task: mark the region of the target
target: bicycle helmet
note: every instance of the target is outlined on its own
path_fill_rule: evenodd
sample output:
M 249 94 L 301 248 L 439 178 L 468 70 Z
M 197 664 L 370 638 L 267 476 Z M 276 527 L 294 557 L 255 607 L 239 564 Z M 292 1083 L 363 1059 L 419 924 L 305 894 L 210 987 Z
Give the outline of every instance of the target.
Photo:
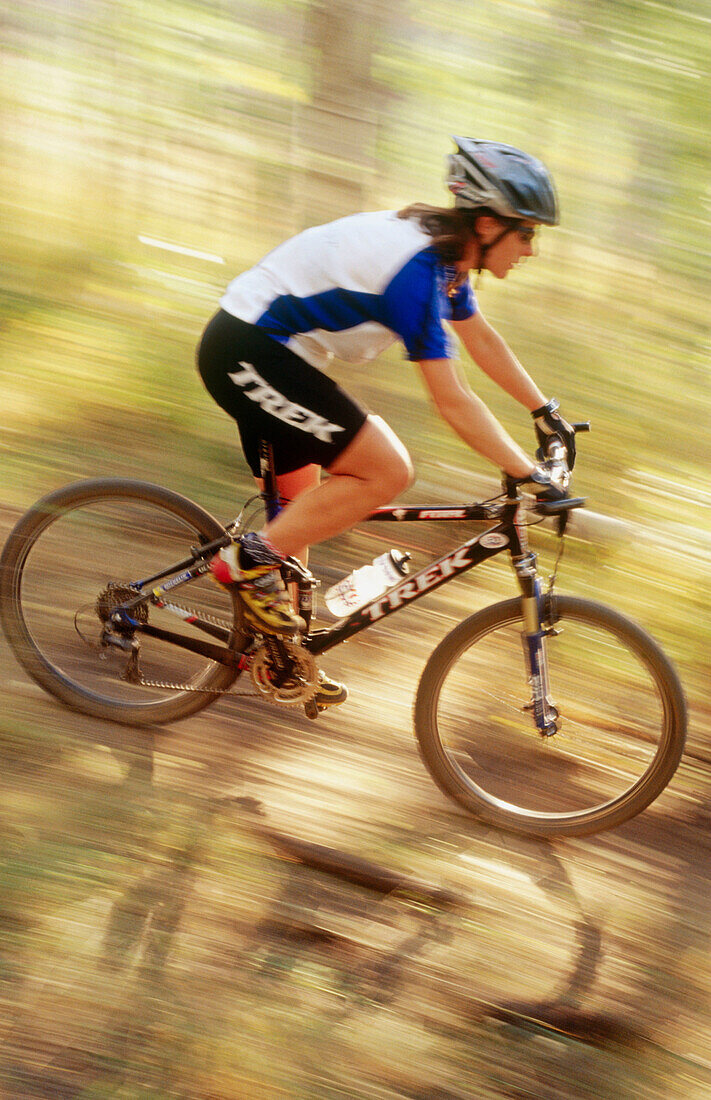
M 455 196 L 455 207 L 476 208 L 485 207 L 504 218 L 529 219 L 548 225 L 557 225 L 559 220 L 557 200 L 553 182 L 546 168 L 539 160 L 512 146 L 475 139 L 454 137 L 458 151 L 448 157 L 447 187 Z

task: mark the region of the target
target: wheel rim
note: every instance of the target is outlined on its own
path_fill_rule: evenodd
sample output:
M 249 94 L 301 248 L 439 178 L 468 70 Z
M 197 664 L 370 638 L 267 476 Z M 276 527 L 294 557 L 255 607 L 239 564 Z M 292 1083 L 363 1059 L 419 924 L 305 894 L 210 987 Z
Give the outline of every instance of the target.
M 525 817 L 551 821 L 576 820 L 611 811 L 639 793 L 651 780 L 663 760 L 670 733 L 670 712 L 655 663 L 624 633 L 575 610 L 564 614 L 559 635 L 546 640 L 552 700 L 560 712 L 560 733 L 545 739 L 536 732 L 531 712 L 522 708 L 530 701 L 521 636 L 522 625 L 517 612 L 469 638 L 443 672 L 431 707 L 442 759 L 455 784 L 496 815 Z
M 123 586 L 145 578 L 189 556 L 191 546 L 201 543 L 200 525 L 161 504 L 127 495 L 85 500 L 48 516 L 45 524 L 25 554 L 15 593 L 27 645 L 47 676 L 58 678 L 63 686 L 101 704 L 154 708 L 181 693 L 173 687 L 146 687 L 121 680 L 129 655 L 118 649 L 99 646 L 104 624 L 96 611 L 97 601 L 112 583 Z M 161 683 L 186 685 L 193 691 L 205 691 L 224 678 L 224 668 L 211 660 L 137 633 L 140 644 L 140 668 L 144 679 Z M 234 616 L 231 596 L 205 577 L 174 591 L 174 602 L 231 626 Z M 150 623 L 191 637 L 211 640 L 169 611 L 151 606 L 148 613 Z

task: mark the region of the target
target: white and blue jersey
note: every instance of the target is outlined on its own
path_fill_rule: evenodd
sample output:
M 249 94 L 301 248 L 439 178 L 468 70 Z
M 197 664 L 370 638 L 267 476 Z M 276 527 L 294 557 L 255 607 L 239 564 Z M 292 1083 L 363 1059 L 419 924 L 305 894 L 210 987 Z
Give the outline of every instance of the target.
M 256 326 L 318 368 L 324 368 L 332 357 L 355 363 L 372 360 L 399 338 L 403 342 L 408 358 L 414 361 L 449 358 L 452 354 L 451 343 L 443 322 L 471 317 L 476 311 L 476 300 L 468 280 L 450 292 L 457 271 L 440 260 L 429 237 L 416 220 L 398 218 L 394 211 L 356 214 L 322 226 L 310 228 L 274 249 L 258 264 L 231 282 L 219 304 L 226 312 Z

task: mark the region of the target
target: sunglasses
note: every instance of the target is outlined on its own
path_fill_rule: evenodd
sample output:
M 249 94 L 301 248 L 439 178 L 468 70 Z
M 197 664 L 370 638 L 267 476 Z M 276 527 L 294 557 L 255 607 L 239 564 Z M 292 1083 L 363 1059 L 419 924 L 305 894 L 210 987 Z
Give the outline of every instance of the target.
M 515 228 L 515 231 L 520 240 L 524 243 L 531 243 L 535 236 L 537 228 L 536 226 L 521 226 Z

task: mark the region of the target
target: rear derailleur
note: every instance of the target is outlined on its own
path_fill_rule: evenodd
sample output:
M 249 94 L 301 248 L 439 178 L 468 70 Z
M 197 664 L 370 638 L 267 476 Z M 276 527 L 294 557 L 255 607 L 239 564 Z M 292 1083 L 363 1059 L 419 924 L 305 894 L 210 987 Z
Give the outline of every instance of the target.
M 95 608 L 96 614 L 104 625 L 99 641 L 103 658 L 108 654 L 105 652 L 113 648 L 128 654 L 128 660 L 120 678 L 130 683 L 140 683 L 142 679 L 139 664 L 140 643 L 135 636 L 136 626 L 145 624 L 148 620 L 148 606 L 144 604 L 132 608 L 132 618 L 122 609 L 121 605 L 136 598 L 136 591 L 127 585 L 110 582 L 97 598 Z

